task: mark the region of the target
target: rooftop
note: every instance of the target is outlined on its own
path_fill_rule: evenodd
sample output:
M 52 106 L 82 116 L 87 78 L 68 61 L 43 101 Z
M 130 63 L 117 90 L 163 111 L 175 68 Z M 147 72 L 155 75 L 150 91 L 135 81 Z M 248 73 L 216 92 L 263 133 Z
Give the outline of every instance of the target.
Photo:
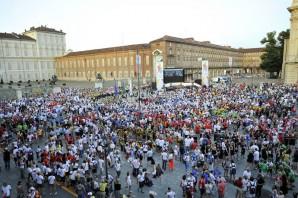
M 19 40 L 23 40 L 34 41 L 36 40 L 28 36 L 21 34 L 13 33 L 9 33 L 3 32 L 5 33 L 0 33 L 0 39 L 4 39 Z
M 42 26 L 36 27 L 30 27 L 30 28 L 29 30 L 25 30 L 25 32 L 35 31 L 40 32 L 56 33 L 61 34 L 67 34 L 65 33 L 61 30 L 59 30 L 59 31 L 53 28 L 50 28 L 46 26 L 40 25 Z
M 239 50 L 235 48 L 232 48 L 228 46 L 224 46 L 213 44 L 209 41 L 204 41 L 202 42 L 194 40 L 194 38 L 182 38 L 165 35 L 165 36 L 162 37 L 158 39 L 151 41 L 150 43 L 154 42 L 163 41 L 167 41 L 179 43 L 192 45 L 205 47 L 214 48 L 218 49 L 231 51 L 235 52 L 239 52 Z
M 114 47 L 98 49 L 89 50 L 83 51 L 71 52 L 66 55 L 65 56 L 65 57 L 81 55 L 89 55 L 98 53 L 103 52 L 112 52 L 121 51 L 132 50 L 143 49 L 150 48 L 150 45 L 148 44 L 136 44 L 134 45 L 130 45 Z
M 240 48 L 240 51 L 248 53 L 249 51 L 250 53 L 257 52 L 264 52 L 265 50 L 265 48 L 247 48 L 243 49 L 245 48 Z

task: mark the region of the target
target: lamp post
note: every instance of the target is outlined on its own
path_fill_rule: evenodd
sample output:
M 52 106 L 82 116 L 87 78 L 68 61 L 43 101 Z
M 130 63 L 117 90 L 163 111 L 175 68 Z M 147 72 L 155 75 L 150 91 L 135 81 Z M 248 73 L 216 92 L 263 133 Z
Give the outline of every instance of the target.
M 141 100 L 140 95 L 140 57 L 138 49 L 136 51 L 136 64 L 137 70 L 138 90 L 138 109 L 140 114 L 140 104 L 141 106 L 140 102 L 140 98 Z
M 108 180 L 108 169 L 107 158 L 108 150 L 107 152 L 108 146 L 108 144 L 105 138 L 102 143 L 102 147 L 104 148 L 104 154 L 105 168 L 105 175 L 107 182 Z

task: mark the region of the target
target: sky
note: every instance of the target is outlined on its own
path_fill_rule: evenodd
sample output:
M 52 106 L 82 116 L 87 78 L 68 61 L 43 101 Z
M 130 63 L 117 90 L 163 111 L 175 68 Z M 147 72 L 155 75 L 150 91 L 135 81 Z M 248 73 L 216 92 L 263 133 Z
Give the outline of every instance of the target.
M 12 32 L 21 33 L 33 26 L 47 25 L 47 26 L 58 30 L 62 29 L 66 33 L 66 42 L 67 48 L 75 51 L 141 43 L 147 43 L 162 36 L 167 35 L 184 38 L 192 37 L 199 41 L 210 41 L 215 44 L 228 45 L 236 48 L 241 47 L 247 48 L 254 47 L 261 47 L 260 40 L 265 36 L 267 32 L 274 31 L 280 32 L 290 27 L 290 15 L 287 9 L 290 5 L 292 0 L 0 0 L 0 32 Z

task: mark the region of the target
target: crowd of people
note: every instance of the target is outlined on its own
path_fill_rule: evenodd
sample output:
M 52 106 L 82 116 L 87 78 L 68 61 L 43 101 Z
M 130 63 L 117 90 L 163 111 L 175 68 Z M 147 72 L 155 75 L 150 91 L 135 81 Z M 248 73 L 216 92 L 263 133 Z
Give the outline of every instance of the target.
M 8 198 L 14 190 L 19 198 L 26 197 L 34 198 L 42 196 L 46 184 L 49 188 L 50 196 L 57 196 L 57 184 L 73 189 L 79 198 L 92 197 L 135 197 L 137 193 L 148 193 L 150 197 L 184 197 L 191 198 L 197 196 L 224 198 L 229 184 L 234 185 L 236 198 L 249 197 L 262 197 L 262 188 L 270 188 L 272 198 L 281 198 L 286 196 L 295 183 L 295 179 L 298 168 L 298 149 L 296 145 L 297 131 L 297 104 L 298 90 L 296 86 L 282 85 L 266 85 L 261 88 L 242 84 L 232 84 L 219 86 L 179 88 L 167 91 L 142 90 L 141 102 L 121 97 L 108 96 L 96 99 L 88 96 L 89 90 L 84 89 L 64 88 L 61 93 L 51 94 L 45 97 L 29 98 L 2 102 L 0 108 L 0 136 L 4 149 L 3 153 L 4 169 L 10 171 L 12 165 L 20 171 L 20 179 L 15 190 L 7 182 L 2 185 L 2 197 Z M 177 187 L 163 184 L 164 191 L 162 195 L 154 190 L 164 175 L 180 182 Z M 124 167 L 131 167 L 129 171 L 123 173 Z M 177 169 L 178 164 L 183 164 L 183 170 Z M 172 178 L 177 174 L 180 178 Z

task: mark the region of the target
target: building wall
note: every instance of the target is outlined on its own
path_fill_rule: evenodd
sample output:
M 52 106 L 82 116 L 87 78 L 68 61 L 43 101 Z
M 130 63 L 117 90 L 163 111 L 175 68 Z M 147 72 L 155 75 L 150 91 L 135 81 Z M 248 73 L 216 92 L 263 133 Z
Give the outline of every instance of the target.
M 97 73 L 100 73 L 104 80 L 111 80 L 115 79 L 118 80 L 123 79 L 136 78 L 138 71 L 136 65 L 136 50 L 117 50 L 112 52 L 102 52 L 84 55 L 67 56 L 61 57 L 56 58 L 56 72 L 58 79 L 63 80 L 69 80 L 73 81 L 77 80 L 82 81 L 94 81 Z M 152 76 L 152 69 L 151 65 L 152 57 L 150 49 L 139 49 L 137 53 L 141 56 L 140 65 L 140 77 L 150 79 Z
M 37 74 L 38 76 L 38 58 L 36 50 L 36 43 L 33 41 L 22 40 L 18 40 L 0 39 L 0 76 L 4 82 L 14 81 L 15 82 L 20 80 L 24 81 L 28 79 L 33 80 L 38 79 Z
M 48 79 L 52 77 L 55 73 L 55 62 L 54 57 L 60 56 L 64 55 L 66 49 L 65 34 L 63 34 L 48 32 L 29 31 L 24 33 L 26 34 L 24 35 L 30 36 L 30 37 L 35 39 L 36 41 L 36 50 L 38 54 L 39 60 L 39 79 Z
M 49 79 L 55 74 L 54 61 L 54 56 L 62 56 L 65 51 L 65 34 L 49 33 L 43 32 L 31 31 L 23 33 L 35 40 L 12 39 L 0 38 L 0 78 L 2 78 L 4 82 L 15 81 L 13 82 L 22 81 L 26 81 L 30 80 L 32 81 L 45 79 Z
M 243 58 L 242 67 L 243 67 L 245 72 L 248 73 L 256 74 L 260 73 L 264 73 L 265 72 L 261 70 L 260 65 L 262 61 L 261 58 L 262 54 L 264 54 L 264 51 L 262 50 L 258 51 L 248 52 L 243 53 Z
M 159 41 L 151 43 L 151 48 L 153 52 L 156 48 L 157 49 L 161 50 L 163 54 L 164 66 L 166 68 L 174 68 L 176 67 L 185 69 L 186 81 L 192 81 L 196 79 L 200 78 L 202 59 L 208 60 L 209 64 L 209 77 L 211 78 L 220 75 L 230 74 L 241 73 L 245 72 L 243 65 L 244 62 L 246 62 L 249 67 L 259 67 L 260 63 L 260 59 L 261 53 L 244 53 L 240 50 L 226 49 L 221 49 L 203 46 L 199 46 L 181 43 L 172 42 L 168 41 Z M 232 64 L 228 61 L 232 58 Z M 246 60 L 244 61 L 244 56 Z
M 155 81 L 155 74 L 153 73 L 152 52 L 158 49 L 162 52 L 164 64 L 164 68 L 185 68 L 185 81 L 191 82 L 200 78 L 202 59 L 207 59 L 209 62 L 209 78 L 230 73 L 230 74 L 243 73 L 246 71 L 246 67 L 250 68 L 259 68 L 261 53 L 253 51 L 245 52 L 241 49 L 235 49 L 228 47 L 223 47 L 223 48 L 200 45 L 194 45 L 186 43 L 173 42 L 164 40 L 158 40 L 150 42 L 150 47 L 139 51 L 141 58 L 142 72 L 141 77 Z M 97 53 L 85 51 L 85 53 L 80 53 L 56 58 L 56 72 L 58 79 L 65 80 L 70 80 L 91 81 L 95 80 L 96 73 L 100 73 L 105 80 L 121 79 L 134 78 L 136 50 L 132 49 L 111 51 L 106 51 L 102 49 Z M 260 72 L 260 70 L 256 69 L 254 73 Z M 230 57 L 232 61 L 230 66 Z M 127 63 L 125 63 L 125 59 L 127 59 Z

